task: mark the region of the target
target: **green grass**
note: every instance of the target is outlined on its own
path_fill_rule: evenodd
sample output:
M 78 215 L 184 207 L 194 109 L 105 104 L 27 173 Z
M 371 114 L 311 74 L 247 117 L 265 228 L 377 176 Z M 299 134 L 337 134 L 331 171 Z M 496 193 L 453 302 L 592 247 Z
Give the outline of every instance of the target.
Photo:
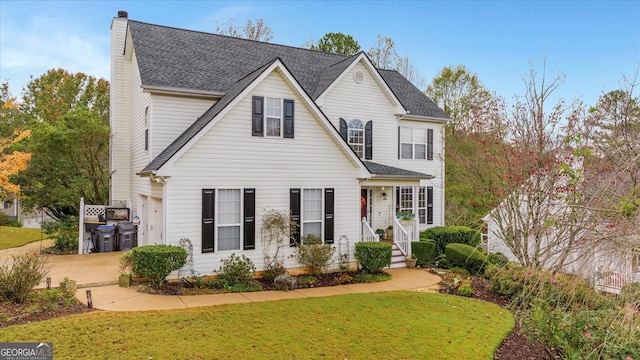
M 239 304 L 177 310 L 122 313 L 110 312 L 96 312 L 37 323 L 8 327 L 0 330 L 0 339 L 4 342 L 40 341 L 53 342 L 55 358 L 66 359 L 82 358 L 127 359 L 337 359 L 492 359 L 495 351 L 514 326 L 513 315 L 493 304 L 449 295 L 414 292 L 387 292 L 257 303 Z
M 41 239 L 41 229 L 24 228 L 12 227 L 0 226 L 0 250 L 2 250 L 10 248 L 19 247 L 31 242 L 38 241 Z

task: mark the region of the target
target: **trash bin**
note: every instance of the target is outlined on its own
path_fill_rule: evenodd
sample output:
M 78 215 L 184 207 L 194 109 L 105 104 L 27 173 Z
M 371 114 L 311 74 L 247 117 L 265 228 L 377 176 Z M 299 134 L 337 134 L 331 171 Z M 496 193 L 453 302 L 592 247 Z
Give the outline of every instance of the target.
M 117 225 L 118 243 L 118 250 L 122 251 L 123 250 L 128 250 L 132 249 L 135 245 L 136 227 L 131 221 L 122 221 Z
M 97 242 L 98 252 L 110 252 L 114 251 L 115 225 L 100 225 L 96 228 L 97 238 Z

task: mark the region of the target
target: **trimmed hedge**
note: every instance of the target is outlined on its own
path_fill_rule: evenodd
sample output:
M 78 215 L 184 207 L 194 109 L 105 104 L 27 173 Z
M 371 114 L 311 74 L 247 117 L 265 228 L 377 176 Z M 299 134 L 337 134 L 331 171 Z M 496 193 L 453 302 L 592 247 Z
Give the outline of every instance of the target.
M 447 244 L 454 243 L 470 245 L 470 246 L 475 247 L 479 246 L 481 242 L 481 234 L 476 230 L 463 226 L 441 226 L 428 229 L 420 233 L 420 240 L 433 239 L 437 244 L 435 256 L 445 252 L 445 248 Z
M 432 264 L 434 260 L 436 245 L 435 241 L 428 239 L 424 241 L 415 242 L 411 242 L 411 253 L 415 255 L 417 259 L 416 265 L 423 266 L 427 266 Z
M 392 253 L 392 247 L 390 244 L 379 242 L 357 242 L 355 248 L 355 257 L 358 261 L 363 269 L 369 273 L 377 273 L 382 269 L 391 265 Z
M 168 275 L 173 271 L 178 270 L 186 264 L 187 254 L 186 250 L 181 247 L 166 245 L 152 245 L 148 246 L 137 247 L 132 250 L 133 258 L 133 272 L 143 277 L 147 278 L 155 285 L 159 285 L 163 283 Z
M 475 274 L 483 272 L 484 268 L 487 263 L 487 257 L 471 245 L 464 244 L 453 243 L 446 245 L 445 250 L 446 257 L 449 263 L 450 267 L 454 267 L 458 266 L 467 269 L 470 273 Z

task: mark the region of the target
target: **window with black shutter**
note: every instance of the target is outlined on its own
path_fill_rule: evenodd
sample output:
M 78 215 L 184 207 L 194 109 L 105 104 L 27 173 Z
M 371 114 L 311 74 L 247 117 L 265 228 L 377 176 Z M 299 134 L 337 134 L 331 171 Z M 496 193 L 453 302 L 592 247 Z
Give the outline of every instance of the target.
M 294 100 L 284 99 L 284 129 L 283 138 L 294 138 Z
M 250 250 L 255 249 L 255 188 L 249 188 L 244 190 L 243 198 L 244 212 L 244 218 L 243 227 L 244 235 L 243 250 Z
M 367 160 L 372 160 L 372 153 L 373 131 L 372 120 L 371 120 L 366 123 L 365 128 L 365 140 L 364 138 L 365 158 Z
M 264 97 L 253 96 L 252 101 L 252 136 L 264 136 L 263 126 L 264 122 Z
M 347 137 L 348 135 L 348 125 L 345 119 L 341 118 L 340 119 L 340 134 L 344 141 L 348 141 Z
M 202 252 L 214 252 L 214 244 L 215 226 L 214 222 L 215 210 L 215 189 L 203 189 L 202 192 Z
M 324 209 L 324 242 L 330 244 L 334 243 L 334 188 L 327 188 L 324 192 Z
M 427 160 L 433 160 L 433 129 L 427 129 Z
M 433 187 L 427 187 L 427 224 L 433 224 Z
M 297 188 L 298 189 L 290 189 L 290 212 L 291 220 L 293 227 L 293 232 L 290 239 L 290 246 L 295 246 L 300 243 L 300 225 L 301 195 L 301 189 Z

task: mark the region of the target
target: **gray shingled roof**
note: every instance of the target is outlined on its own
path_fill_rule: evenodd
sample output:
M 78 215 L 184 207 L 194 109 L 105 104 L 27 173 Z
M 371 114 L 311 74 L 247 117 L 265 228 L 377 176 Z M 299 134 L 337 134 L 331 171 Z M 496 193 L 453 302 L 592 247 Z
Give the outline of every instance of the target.
M 369 161 L 363 161 L 364 164 L 371 173 L 373 175 L 379 177 L 394 177 L 405 178 L 428 179 L 433 178 L 433 176 L 421 173 L 403 169 L 385 165 L 380 164 Z
M 345 56 L 274 44 L 242 39 L 207 33 L 155 25 L 129 20 L 128 24 L 133 41 L 143 86 L 150 86 L 227 93 L 238 81 L 273 59 L 280 58 L 305 91 L 314 99 L 351 63 Z M 448 119 L 447 115 L 434 103 L 400 74 L 394 71 L 380 70 L 380 74 L 406 109 L 413 115 Z
M 271 65 L 279 59 L 276 58 L 256 70 L 247 76 L 241 79 L 229 89 L 223 97 L 210 108 L 154 159 L 139 173 L 145 173 L 158 170 L 163 165 L 197 134 L 219 113 L 250 84 Z

